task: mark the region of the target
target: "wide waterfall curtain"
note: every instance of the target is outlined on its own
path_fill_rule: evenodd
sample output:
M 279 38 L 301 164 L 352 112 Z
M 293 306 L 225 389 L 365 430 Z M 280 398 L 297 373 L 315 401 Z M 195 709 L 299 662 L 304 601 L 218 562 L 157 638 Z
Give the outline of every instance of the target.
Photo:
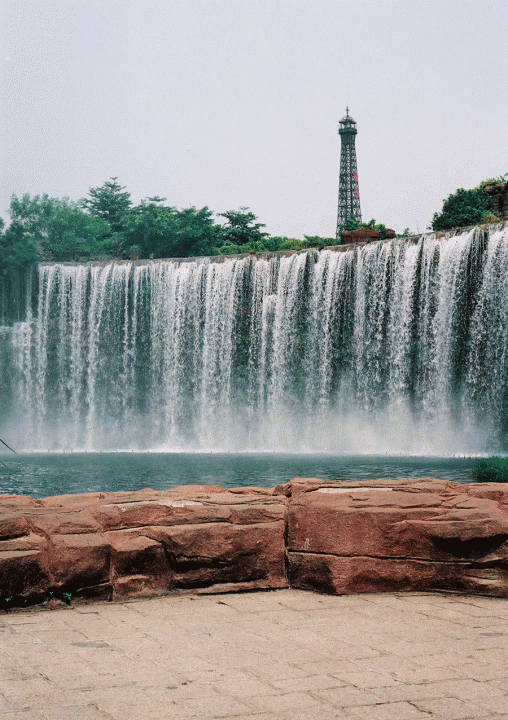
M 493 225 L 489 233 L 479 228 L 447 236 L 423 235 L 418 241 L 394 240 L 343 252 L 329 250 L 260 257 L 117 263 L 92 265 L 41 264 L 26 296 L 24 312 L 2 327 L 0 362 L 4 402 L 2 425 L 18 447 L 28 449 L 73 450 L 129 449 L 402 453 L 459 453 L 508 451 L 508 229 Z M 3 306 L 12 304 L 3 288 Z

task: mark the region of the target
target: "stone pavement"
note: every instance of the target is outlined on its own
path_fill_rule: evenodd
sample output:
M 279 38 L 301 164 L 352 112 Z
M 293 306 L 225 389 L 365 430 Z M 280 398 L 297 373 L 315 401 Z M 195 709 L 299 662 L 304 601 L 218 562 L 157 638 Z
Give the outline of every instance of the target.
M 0 720 L 180 720 L 226 718 L 265 720 L 395 720 L 508 718 L 508 599 L 430 594 L 370 594 L 350 596 L 323 596 L 293 589 L 228 595 L 178 595 L 116 603 L 97 603 L 0 615 Z

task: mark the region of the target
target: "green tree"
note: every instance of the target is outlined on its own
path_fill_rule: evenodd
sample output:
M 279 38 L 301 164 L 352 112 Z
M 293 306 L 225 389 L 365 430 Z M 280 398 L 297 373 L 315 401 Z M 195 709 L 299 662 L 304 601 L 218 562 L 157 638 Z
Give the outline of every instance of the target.
M 221 233 L 223 246 L 235 245 L 240 247 L 261 240 L 269 235 L 260 230 L 266 225 L 254 222 L 258 219 L 252 212 L 247 212 L 249 207 L 241 207 L 238 211 L 232 210 L 222 213 L 218 216 L 226 218 L 226 223 L 222 227 Z
M 112 177 L 101 186 L 94 188 L 90 188 L 89 193 L 90 197 L 83 200 L 83 205 L 90 213 L 106 222 L 109 226 L 110 231 L 109 234 L 119 233 L 124 230 L 125 218 L 128 211 L 132 204 L 130 197 L 130 193 L 125 191 L 126 188 L 117 183 L 117 177 Z
M 345 222 L 343 227 L 342 230 L 345 231 L 353 231 L 359 228 L 361 223 L 360 222 L 355 215 L 350 215 Z
M 206 206 L 198 210 L 194 207 L 180 210 L 176 212 L 177 229 L 176 246 L 173 251 L 177 252 L 179 257 L 192 257 L 218 254 L 217 246 L 220 241 L 221 228 L 213 220 L 213 212 Z
M 108 225 L 102 220 L 87 213 L 79 202 L 71 201 L 67 198 L 51 198 L 46 195 L 31 197 L 28 193 L 19 198 L 14 194 L 11 199 L 10 212 L 12 220 L 11 226 L 22 228 L 27 243 L 37 249 L 40 259 L 63 261 L 78 260 L 98 256 L 107 255 L 111 250 L 112 245 L 108 237 Z
M 216 254 L 220 229 L 212 220 L 213 213 L 206 207 L 198 210 L 194 207 L 180 210 L 163 204 L 165 198 L 153 197 L 145 200 L 139 205 L 131 209 L 126 218 L 126 226 L 125 237 L 127 246 L 138 251 L 140 256 L 158 258 L 185 257 Z
M 479 224 L 482 220 L 482 215 L 490 210 L 490 200 L 482 185 L 470 190 L 459 188 L 456 192 L 452 194 L 444 201 L 441 213 L 435 213 L 432 220 L 431 229 L 436 230 L 444 230 Z
M 302 241 L 303 248 L 314 247 L 318 249 L 322 249 L 325 247 L 330 246 L 337 245 L 337 240 L 334 238 L 324 238 L 320 236 L 310 236 L 304 235 L 304 241 Z
M 14 221 L 4 232 L 4 222 L 0 218 L 0 276 L 6 276 L 16 271 L 21 270 L 36 262 L 39 258 L 36 244 L 25 231 L 21 223 Z
M 125 230 L 124 234 L 126 247 L 135 248 L 143 258 L 157 258 L 165 256 L 165 249 L 172 244 L 172 238 L 175 232 L 175 225 L 174 218 L 175 208 L 160 204 L 166 199 L 157 196 L 143 200 L 139 205 L 132 208 L 125 218 Z

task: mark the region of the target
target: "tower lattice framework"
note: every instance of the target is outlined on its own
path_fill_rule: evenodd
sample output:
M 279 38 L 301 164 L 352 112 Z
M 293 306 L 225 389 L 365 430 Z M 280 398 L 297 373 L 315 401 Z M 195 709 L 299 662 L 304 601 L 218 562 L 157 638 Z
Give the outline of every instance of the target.
M 341 138 L 341 149 L 339 195 L 336 238 L 339 239 L 347 219 L 352 215 L 361 222 L 361 215 L 358 176 L 355 143 L 355 137 L 357 133 L 356 122 L 350 115 L 347 107 L 346 114 L 339 122 L 339 134 Z

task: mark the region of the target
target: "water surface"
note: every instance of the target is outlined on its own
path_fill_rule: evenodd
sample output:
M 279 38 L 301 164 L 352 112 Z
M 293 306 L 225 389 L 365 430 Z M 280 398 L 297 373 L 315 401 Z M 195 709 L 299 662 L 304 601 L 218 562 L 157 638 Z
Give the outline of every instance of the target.
M 251 454 L 144 453 L 108 453 L 0 455 L 7 468 L 0 464 L 0 494 L 30 495 L 36 498 L 60 494 L 92 492 L 131 491 L 147 488 L 163 490 L 179 485 L 190 484 L 220 485 L 225 488 L 245 486 L 271 487 L 288 481 L 294 477 L 315 477 L 330 481 L 362 481 L 381 478 L 406 478 L 433 477 L 465 483 L 472 481 L 471 473 L 477 458 L 466 458 L 359 456 Z

